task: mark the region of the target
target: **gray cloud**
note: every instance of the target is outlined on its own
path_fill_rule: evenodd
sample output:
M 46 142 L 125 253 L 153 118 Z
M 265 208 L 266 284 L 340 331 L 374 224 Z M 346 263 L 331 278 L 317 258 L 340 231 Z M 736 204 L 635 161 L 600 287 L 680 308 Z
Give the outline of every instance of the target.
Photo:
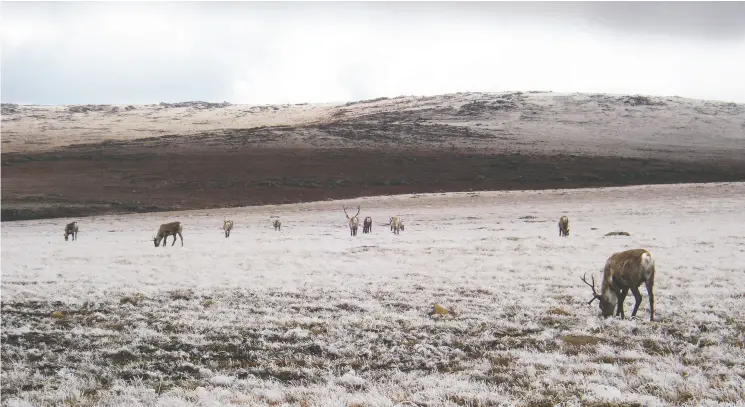
M 591 21 L 598 26 L 618 30 L 623 32 L 680 37 L 684 39 L 725 40 L 742 40 L 745 36 L 745 2 L 712 2 L 603 2 L 581 3 L 587 5 L 581 13 L 583 18 Z
M 14 2 L 3 4 L 1 95 L 4 102 L 51 104 L 84 103 L 156 103 L 160 101 L 200 100 L 263 103 L 338 101 L 405 94 L 430 94 L 446 92 L 547 89 L 562 91 L 662 94 L 745 102 L 745 85 L 739 79 L 745 65 L 745 2 L 347 2 L 198 2 L 126 3 L 96 2 Z

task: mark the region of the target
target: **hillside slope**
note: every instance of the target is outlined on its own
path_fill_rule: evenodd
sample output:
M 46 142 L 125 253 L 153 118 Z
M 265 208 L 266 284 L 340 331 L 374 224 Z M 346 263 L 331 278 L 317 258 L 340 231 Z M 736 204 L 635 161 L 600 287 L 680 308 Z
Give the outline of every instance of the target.
M 324 147 L 397 145 L 423 147 L 484 147 L 495 149 L 579 152 L 595 154 L 611 153 L 637 154 L 645 156 L 649 153 L 678 154 L 678 149 L 696 149 L 718 152 L 745 148 L 745 105 L 671 97 L 621 96 L 597 94 L 564 94 L 535 92 L 515 93 L 463 93 L 426 97 L 383 98 L 342 104 L 254 106 L 196 102 L 132 106 L 91 105 L 77 106 L 33 106 L 3 105 L 3 152 L 31 152 L 75 144 L 111 141 L 129 141 L 166 135 L 189 135 L 204 138 L 234 137 L 245 143 L 279 147 L 300 146 Z
M 22 106 L 7 104 L 2 105 L 3 220 L 59 216 L 80 216 L 97 213 L 139 212 L 280 203 L 381 194 L 486 189 L 512 189 L 624 185 L 645 183 L 745 181 L 745 105 L 679 98 L 591 94 L 563 94 L 542 92 L 512 93 L 462 93 L 423 97 L 384 98 L 340 104 L 253 106 L 198 102 L 149 105 Z

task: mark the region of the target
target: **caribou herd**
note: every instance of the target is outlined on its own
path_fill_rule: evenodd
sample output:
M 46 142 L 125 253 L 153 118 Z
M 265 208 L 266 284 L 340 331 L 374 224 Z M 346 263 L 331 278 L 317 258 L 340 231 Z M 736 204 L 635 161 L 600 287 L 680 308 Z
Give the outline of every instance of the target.
M 654 259 L 649 251 L 641 248 L 637 248 L 614 253 L 608 258 L 603 269 L 599 293 L 596 289 L 594 275 L 589 283 L 584 274 L 581 280 L 591 288 L 593 297 L 588 303 L 598 300 L 601 315 L 605 318 L 612 316 L 615 308 L 615 316 L 625 317 L 623 306 L 626 296 L 630 290 L 636 301 L 630 317 L 635 317 L 642 300 L 639 288 L 644 282 L 649 302 L 650 321 L 654 321 L 654 294 L 653 290 L 656 271 Z M 177 221 L 160 225 L 159 229 L 153 239 L 155 247 L 159 247 L 161 240 L 165 249 L 168 236 L 173 236 L 172 246 L 175 245 L 177 234 L 183 247 L 183 225 Z M 346 206 L 342 206 L 349 226 L 351 236 L 357 236 L 359 223 L 360 205 L 354 216 L 349 216 Z M 399 216 L 392 216 L 389 220 L 390 231 L 398 236 L 404 229 L 404 224 Z M 65 242 L 71 235 L 73 241 L 77 240 L 79 228 L 76 221 L 65 225 L 64 232 Z M 560 237 L 569 237 L 569 220 L 567 216 L 561 216 L 558 223 Z M 363 234 L 372 233 L 372 217 L 366 216 L 363 223 Z M 225 237 L 229 237 L 234 225 L 232 220 L 224 220 L 223 225 Z M 275 231 L 281 231 L 281 222 L 278 218 L 272 222 Z

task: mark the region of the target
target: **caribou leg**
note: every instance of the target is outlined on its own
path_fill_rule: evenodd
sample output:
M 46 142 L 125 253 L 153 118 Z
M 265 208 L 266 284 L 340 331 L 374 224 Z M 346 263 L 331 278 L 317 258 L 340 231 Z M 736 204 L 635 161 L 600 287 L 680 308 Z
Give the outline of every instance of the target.
M 618 296 L 618 300 L 616 316 L 622 315 L 623 311 L 623 305 L 629 289 L 625 288 L 621 290 L 619 295 Z
M 635 305 L 632 312 L 631 317 L 635 317 L 642 300 L 642 296 L 640 292 L 639 291 L 638 287 L 631 287 L 631 290 L 635 298 Z
M 650 310 L 650 321 L 654 321 L 654 303 L 653 284 L 653 280 L 649 280 L 645 282 L 647 293 L 648 293 Z

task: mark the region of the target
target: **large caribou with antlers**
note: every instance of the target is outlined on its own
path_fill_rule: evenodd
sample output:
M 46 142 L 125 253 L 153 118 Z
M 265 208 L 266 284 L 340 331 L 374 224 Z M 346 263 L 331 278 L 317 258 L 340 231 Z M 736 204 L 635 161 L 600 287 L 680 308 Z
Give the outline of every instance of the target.
M 372 218 L 368 216 L 368 217 L 365 218 L 363 222 L 363 232 L 364 234 L 371 233 L 372 222 Z
M 72 241 L 76 240 L 77 236 L 79 230 L 77 222 L 71 222 L 65 226 L 64 235 L 65 242 L 66 241 L 68 241 L 68 236 L 72 235 Z
M 228 238 L 233 227 L 233 225 L 234 225 L 232 220 L 224 220 L 223 226 L 224 234 L 225 232 L 225 237 Z M 175 241 L 175 236 L 174 239 Z
M 357 208 L 357 212 L 354 216 L 350 217 L 347 212 L 346 210 L 347 208 L 343 206 L 343 209 L 346 216 L 348 220 L 350 229 L 351 236 L 356 236 L 359 224 L 359 221 L 358 216 L 360 212 L 360 208 L 359 204 Z
M 153 240 L 155 247 L 159 247 L 161 240 L 163 240 L 163 246 L 165 249 L 167 242 L 167 236 L 173 236 L 173 241 L 172 246 L 175 245 L 176 239 L 176 235 L 180 236 L 182 248 L 183 246 L 183 239 L 182 235 L 183 227 L 180 222 L 176 221 L 177 222 L 171 222 L 166 224 L 162 224 L 159 228 L 157 233 Z
M 604 267 L 600 293 L 596 292 L 594 276 L 592 276 L 592 283 L 588 283 L 585 276 L 580 279 L 592 289 L 593 297 L 587 304 L 591 304 L 595 299 L 599 300 L 599 305 L 602 315 L 606 318 L 612 315 L 615 307 L 616 316 L 620 315 L 624 320 L 624 311 L 623 306 L 626 296 L 630 289 L 635 298 L 635 304 L 631 316 L 635 316 L 643 298 L 638 287 L 644 282 L 649 297 L 650 313 L 650 321 L 654 321 L 654 298 L 653 287 L 656 270 L 654 260 L 650 252 L 645 249 L 632 249 L 615 253 L 609 257 Z
M 561 216 L 559 221 L 558 223 L 560 236 L 564 236 L 565 237 L 569 235 L 569 220 L 567 216 Z

